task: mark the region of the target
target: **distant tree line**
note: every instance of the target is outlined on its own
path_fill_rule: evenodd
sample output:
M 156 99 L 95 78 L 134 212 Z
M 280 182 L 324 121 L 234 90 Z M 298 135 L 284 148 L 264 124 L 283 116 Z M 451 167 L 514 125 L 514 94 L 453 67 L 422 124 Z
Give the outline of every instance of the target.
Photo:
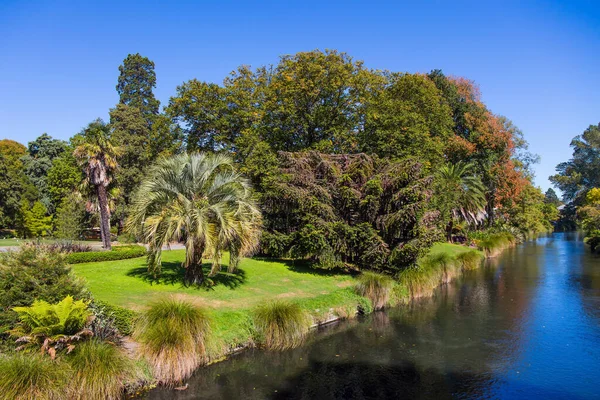
M 485 228 L 510 229 L 529 235 L 549 230 L 558 216 L 557 205 L 532 184 L 532 168 L 538 157 L 530 153 L 522 133 L 509 119 L 493 113 L 483 102 L 477 86 L 468 79 L 446 75 L 441 70 L 414 74 L 369 69 L 343 52 L 318 50 L 280 57 L 278 64 L 253 68 L 241 65 L 219 84 L 192 79 L 177 87 L 168 104 L 162 108 L 153 93 L 157 81 L 153 62 L 139 54 L 129 54 L 120 67 L 116 89 L 120 102 L 110 110 L 110 121 L 95 120 L 65 143 L 43 134 L 26 147 L 9 139 L 0 141 L 0 224 L 28 237 L 51 235 L 76 239 L 86 227 L 100 226 L 105 247 L 110 247 L 111 233 L 123 234 L 139 185 L 158 159 L 186 152 L 224 153 L 233 158 L 239 171 L 250 180 L 264 217 L 260 252 L 278 257 L 287 256 L 312 259 L 316 265 L 328 268 L 347 265 L 387 270 L 412 265 L 435 241 L 468 236 L 468 231 Z M 563 193 L 573 197 L 578 191 L 570 188 Z

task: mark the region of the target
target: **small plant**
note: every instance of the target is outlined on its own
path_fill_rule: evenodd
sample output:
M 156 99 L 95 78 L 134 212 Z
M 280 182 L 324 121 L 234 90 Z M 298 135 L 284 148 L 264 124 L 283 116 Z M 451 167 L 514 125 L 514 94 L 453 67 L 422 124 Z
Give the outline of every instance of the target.
M 369 299 L 373 306 L 374 310 L 381 310 L 386 306 L 389 300 L 392 289 L 394 285 L 394 280 L 390 277 L 385 275 L 367 271 L 362 273 L 357 279 L 358 281 L 356 288 L 359 295 L 363 296 Z
M 18 337 L 17 343 L 25 343 L 17 349 L 33 346 L 41 346 L 42 353 L 48 353 L 54 358 L 56 352 L 66 348 L 68 352 L 72 351 L 75 342 L 92 335 L 92 332 L 84 328 L 87 323 L 91 322 L 92 312 L 88 310 L 88 304 L 83 301 L 75 301 L 70 295 L 57 304 L 50 304 L 42 300 L 35 301 L 31 307 L 16 307 L 12 309 L 19 315 L 20 324 L 10 332 L 12 336 Z
M 140 343 L 139 352 L 146 358 L 153 369 L 156 379 L 161 383 L 167 385 L 174 385 L 189 377 L 200 364 L 206 361 L 206 347 L 205 342 L 210 329 L 210 319 L 208 314 L 205 310 L 185 301 L 170 298 L 161 300 L 152 304 L 148 310 L 141 315 L 136 324 L 134 336 Z
M 254 324 L 266 348 L 273 350 L 282 350 L 299 346 L 303 341 L 310 328 L 312 323 L 310 315 L 297 304 L 281 301 L 273 301 L 258 307 L 254 313 Z
M 78 399 L 101 399 L 116 400 L 121 398 L 124 390 L 124 382 L 127 377 L 132 375 L 135 369 L 133 361 L 128 358 L 114 345 L 96 340 L 90 340 L 78 346 L 66 359 L 74 371 L 74 376 L 71 382 L 74 397 Z
M 40 242 L 38 243 L 33 243 L 40 248 L 49 251 L 63 253 L 67 254 L 74 253 L 88 252 L 92 251 L 92 247 L 90 245 L 74 242 L 70 240 L 59 240 L 54 242 L 45 244 Z
M 4 357 L 0 356 L 0 400 L 53 400 L 65 397 L 66 384 L 69 373 L 68 365 L 37 354 L 15 354 L 8 357 Z

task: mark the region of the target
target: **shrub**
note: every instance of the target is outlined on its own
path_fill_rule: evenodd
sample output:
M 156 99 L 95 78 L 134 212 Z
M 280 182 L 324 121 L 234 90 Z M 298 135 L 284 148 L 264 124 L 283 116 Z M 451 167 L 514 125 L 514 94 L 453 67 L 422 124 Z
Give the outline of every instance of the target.
M 35 243 L 35 246 L 39 247 L 48 251 L 63 253 L 73 253 L 88 252 L 92 251 L 92 247 L 89 245 L 71 241 L 69 240 L 59 240 L 54 242 L 45 244 L 41 243 Z
M 369 299 L 373 306 L 374 310 L 379 310 L 384 308 L 387 304 L 389 300 L 391 291 L 393 287 L 394 283 L 393 279 L 385 275 L 372 272 L 364 272 L 357 278 L 358 282 L 356 287 L 358 294 Z
M 91 340 L 82 344 L 67 357 L 67 361 L 75 372 L 71 382 L 74 397 L 78 399 L 121 399 L 124 388 L 124 380 L 134 372 L 134 363 L 121 352 L 116 346 L 96 340 Z
M 134 322 L 138 315 L 135 311 L 131 310 L 104 302 L 95 300 L 94 305 L 98 312 L 102 314 L 103 318 L 111 321 L 115 328 L 123 335 L 128 335 L 132 334 L 134 327 Z
M 42 300 L 35 301 L 31 307 L 17 307 L 13 309 L 18 315 L 21 324 L 11 331 L 11 335 L 18 337 L 18 342 L 28 345 L 42 346 L 42 353 L 48 352 L 54 357 L 55 352 L 68 347 L 70 352 L 74 347 L 72 343 L 92 334 L 89 330 L 83 330 L 93 314 L 88 310 L 87 303 L 80 300 L 75 302 L 71 296 L 68 296 L 60 302 L 54 305 Z
M 141 257 L 146 255 L 146 248 L 143 246 L 115 246 L 112 251 L 94 251 L 82 253 L 72 253 L 67 256 L 66 261 L 70 264 L 87 263 L 91 262 L 110 261 L 127 259 Z
M 302 343 L 311 326 L 312 322 L 309 314 L 297 304 L 281 301 L 273 301 L 258 307 L 254 313 L 254 323 L 260 337 L 259 339 L 267 349 L 280 350 L 296 347 Z
M 591 231 L 585 239 L 585 243 L 589 245 L 592 252 L 598 252 L 600 249 L 600 230 L 593 230 L 595 231 Z
M 140 342 L 139 352 L 146 358 L 153 369 L 155 378 L 162 384 L 173 385 L 189 377 L 200 364 L 206 361 L 206 349 L 205 342 L 210 329 L 210 316 L 205 310 L 185 301 L 169 298 L 153 303 L 147 311 L 143 313 L 137 321 L 133 336 Z
M 28 244 L 25 244 L 17 251 L 12 251 L 0 254 L 0 335 L 13 327 L 18 320 L 17 315 L 11 308 L 23 306 L 30 306 L 36 299 L 54 303 L 60 301 L 69 295 L 76 299 L 87 299 L 89 296 L 81 280 L 74 277 L 69 266 L 65 264 L 64 255 Z
M 15 354 L 8 357 L 4 357 L 0 356 L 0 399 L 5 400 L 52 400 L 65 397 L 64 393 L 69 373 L 68 367 L 62 363 L 37 354 L 25 355 L 27 354 Z
M 289 250 L 292 238 L 288 235 L 283 234 L 276 231 L 272 232 L 263 232 L 261 236 L 260 243 L 260 254 L 271 257 L 282 258 L 289 256 Z

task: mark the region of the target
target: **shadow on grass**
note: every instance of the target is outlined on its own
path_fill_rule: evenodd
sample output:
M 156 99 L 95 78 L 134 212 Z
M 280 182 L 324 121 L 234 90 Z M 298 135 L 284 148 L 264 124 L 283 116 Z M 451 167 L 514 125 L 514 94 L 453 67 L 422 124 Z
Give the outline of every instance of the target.
M 151 284 L 178 285 L 182 287 L 194 287 L 194 286 L 187 285 L 185 281 L 185 269 L 180 262 L 162 262 L 162 274 L 156 278 L 149 273 L 147 267 L 142 267 L 134 268 L 127 272 L 128 276 L 140 278 L 145 281 Z M 205 281 L 203 285 L 195 287 L 202 289 L 209 291 L 218 286 L 224 286 L 230 289 L 234 289 L 245 283 L 247 279 L 245 271 L 239 268 L 235 273 L 228 273 L 226 270 L 227 266 L 223 266 L 223 270 L 213 277 L 208 277 L 211 267 L 211 263 L 203 263 L 203 269 L 205 277 Z
M 255 257 L 252 259 L 267 262 L 276 262 L 284 264 L 289 270 L 294 272 L 319 276 L 351 275 L 356 275 L 355 271 L 341 268 L 325 269 L 316 267 L 314 262 L 308 260 L 288 259 L 283 259 L 264 257 Z

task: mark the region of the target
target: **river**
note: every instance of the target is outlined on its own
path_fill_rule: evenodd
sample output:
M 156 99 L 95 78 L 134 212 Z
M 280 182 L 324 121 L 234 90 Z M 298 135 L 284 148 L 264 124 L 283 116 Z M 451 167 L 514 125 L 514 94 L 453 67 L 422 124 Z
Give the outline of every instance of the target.
M 223 362 L 198 370 L 189 382 L 189 388 L 184 391 L 158 389 L 147 394 L 149 399 L 358 399 L 448 398 L 469 399 L 505 398 L 528 399 L 585 399 L 600 398 L 600 257 L 591 255 L 576 233 L 557 233 L 507 250 L 495 259 L 487 260 L 484 266 L 439 289 L 435 297 L 349 321 L 318 329 L 302 347 L 285 352 L 245 351 Z

